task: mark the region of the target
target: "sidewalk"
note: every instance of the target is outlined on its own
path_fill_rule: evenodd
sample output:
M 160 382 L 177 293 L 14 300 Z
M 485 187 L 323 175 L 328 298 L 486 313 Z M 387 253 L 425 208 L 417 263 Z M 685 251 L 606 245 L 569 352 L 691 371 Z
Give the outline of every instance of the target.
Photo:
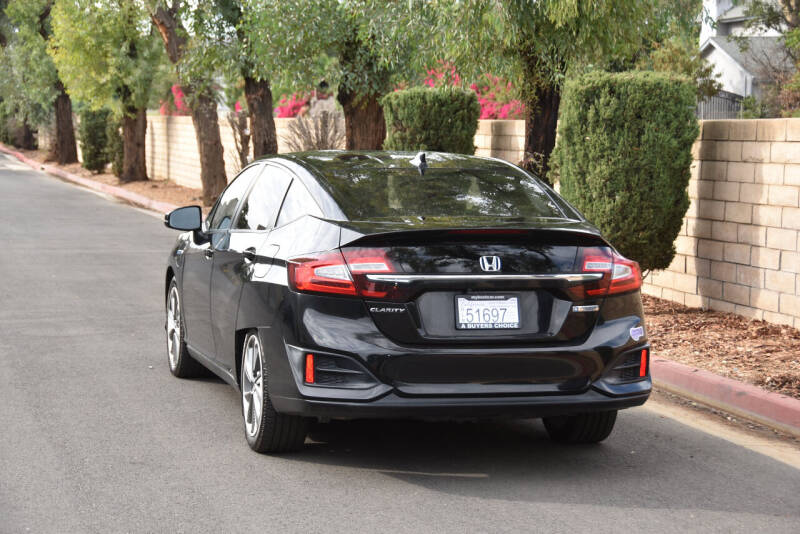
M 800 400 L 776 393 L 770 392 L 758 387 L 653 355 L 651 359 L 651 373 L 655 386 L 718 409 L 760 423 L 800 438 Z M 41 163 L 27 157 L 23 154 L 0 144 L 0 151 L 13 156 L 35 169 L 41 170 L 64 180 L 110 195 L 137 206 L 161 213 L 168 213 L 179 206 L 151 199 L 115 186 L 101 183 L 66 172 L 56 166 Z

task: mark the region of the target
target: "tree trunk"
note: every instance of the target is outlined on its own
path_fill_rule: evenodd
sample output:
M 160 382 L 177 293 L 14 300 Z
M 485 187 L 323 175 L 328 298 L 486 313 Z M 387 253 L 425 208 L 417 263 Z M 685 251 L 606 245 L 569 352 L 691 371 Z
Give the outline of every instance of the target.
M 356 95 L 349 91 L 340 87 L 337 99 L 343 108 L 345 118 L 346 150 L 381 150 L 386 134 L 386 127 L 382 108 L 379 103 L 378 96 L 373 94 L 366 96 Z
M 249 76 L 244 76 L 245 95 L 250 116 L 251 132 L 253 147 L 253 154 L 255 158 L 269 154 L 276 154 L 278 150 L 277 136 L 273 113 L 273 99 L 269 80 L 257 80 Z
M 145 141 L 147 124 L 146 115 L 146 109 L 142 108 L 143 109 L 133 110 L 133 115 L 125 114 L 122 119 L 123 141 L 123 168 L 120 177 L 120 182 L 130 182 L 134 181 L 147 180 Z
M 561 96 L 559 87 L 552 85 L 547 85 L 536 88 L 536 102 L 525 102 L 528 112 L 526 116 L 524 158 L 523 167 L 530 171 L 537 173 L 542 179 L 546 179 L 549 168 L 549 159 L 556 142 L 557 123 Z
M 71 100 L 66 92 L 63 84 L 59 80 L 56 87 L 59 93 L 55 101 L 54 109 L 55 113 L 55 137 L 53 145 L 51 148 L 51 158 L 61 164 L 75 163 L 78 161 L 77 154 L 77 148 L 74 128 L 73 124 Z
M 211 206 L 223 191 L 227 184 L 216 102 L 213 98 L 205 94 L 192 95 L 191 113 L 200 157 L 201 173 L 201 179 L 203 190 L 203 202 L 205 206 Z
M 31 150 L 36 148 L 35 145 L 34 133 L 26 119 L 20 123 L 16 124 L 13 132 L 14 138 L 14 146 L 24 149 Z

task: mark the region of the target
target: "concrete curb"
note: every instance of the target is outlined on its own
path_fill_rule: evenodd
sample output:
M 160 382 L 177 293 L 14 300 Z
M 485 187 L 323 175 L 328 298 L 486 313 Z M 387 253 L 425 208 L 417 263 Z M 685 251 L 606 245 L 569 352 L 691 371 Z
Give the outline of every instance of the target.
M 654 357 L 651 362 L 651 372 L 656 386 L 696 401 L 788 433 L 800 438 L 800 400 L 767 391 L 757 387 L 668 360 Z M 108 185 L 68 173 L 54 166 L 43 164 L 5 146 L 0 143 L 0 151 L 13 156 L 35 169 L 42 170 L 52 175 L 88 188 L 105 193 L 140 207 L 161 213 L 168 213 L 179 206 L 154 200 L 118 187 Z
M 800 400 L 776 393 L 767 391 L 761 388 L 668 360 L 655 357 L 651 362 L 651 375 L 656 386 L 732 414 L 755 421 L 769 427 L 774 428 L 800 438 Z
M 55 166 L 42 163 L 27 157 L 23 154 L 0 144 L 0 151 L 13 156 L 22 162 L 37 170 L 41 170 L 62 179 L 90 189 L 108 194 L 136 206 L 164 214 L 180 207 L 170 203 L 154 200 L 144 196 L 127 190 L 123 188 L 109 185 L 69 173 Z

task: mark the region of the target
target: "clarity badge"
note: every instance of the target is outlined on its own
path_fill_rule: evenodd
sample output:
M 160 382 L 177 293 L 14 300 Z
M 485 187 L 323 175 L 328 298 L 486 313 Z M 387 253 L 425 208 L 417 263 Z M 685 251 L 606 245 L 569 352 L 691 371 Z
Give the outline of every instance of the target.
M 631 328 L 630 331 L 630 337 L 635 341 L 637 341 L 644 336 L 644 330 L 643 326 L 637 326 L 639 327 Z

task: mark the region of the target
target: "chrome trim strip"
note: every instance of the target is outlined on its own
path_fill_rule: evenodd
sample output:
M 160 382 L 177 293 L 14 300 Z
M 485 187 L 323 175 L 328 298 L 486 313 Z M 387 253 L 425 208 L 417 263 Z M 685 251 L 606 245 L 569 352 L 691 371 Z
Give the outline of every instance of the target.
M 577 305 L 572 307 L 572 311 L 575 312 L 579 313 L 584 312 L 595 312 L 599 310 L 599 305 Z
M 567 273 L 565 274 L 495 274 L 491 275 L 469 274 L 367 274 L 366 278 L 371 281 L 404 284 L 420 281 L 457 281 L 461 282 L 476 281 L 563 281 L 573 283 L 595 281 L 602 278 L 603 273 Z

